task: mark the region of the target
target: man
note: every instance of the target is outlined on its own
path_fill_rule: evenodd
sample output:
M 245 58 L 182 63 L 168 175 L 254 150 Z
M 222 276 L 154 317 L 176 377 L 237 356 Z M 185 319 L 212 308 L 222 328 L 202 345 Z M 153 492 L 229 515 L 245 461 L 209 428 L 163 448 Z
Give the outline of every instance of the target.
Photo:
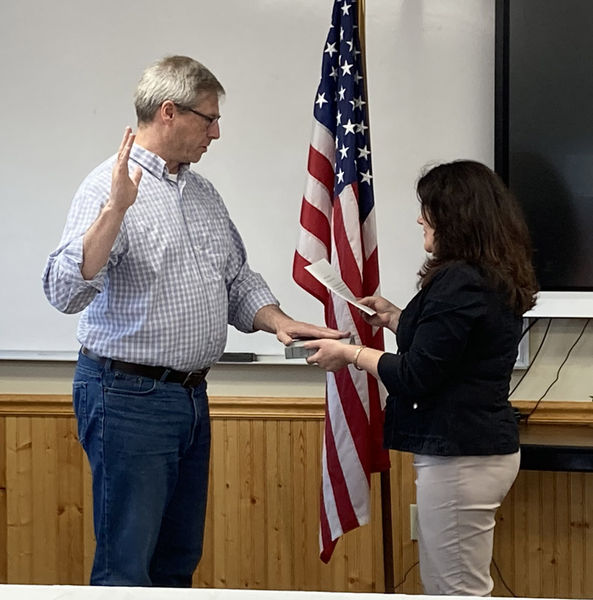
M 139 127 L 135 136 L 127 127 L 118 153 L 91 172 L 76 193 L 58 249 L 50 255 L 44 274 L 44 290 L 51 304 L 65 313 L 83 311 L 78 332 L 81 348 L 73 385 L 73 399 L 81 444 L 88 455 L 93 477 L 94 522 L 97 545 L 90 583 L 100 585 L 191 586 L 192 574 L 201 556 L 207 493 L 210 431 L 205 375 L 224 351 L 227 322 L 246 332 L 260 330 L 275 333 L 280 341 L 289 345 L 294 337 L 342 337 L 340 332 L 296 321 L 284 314 L 262 277 L 249 268 L 243 243 L 218 193 L 208 181 L 188 168 L 189 163 L 198 162 L 213 140 L 219 139 L 219 99 L 225 91 L 211 72 L 192 58 L 176 56 L 163 59 L 145 71 L 134 94 Z

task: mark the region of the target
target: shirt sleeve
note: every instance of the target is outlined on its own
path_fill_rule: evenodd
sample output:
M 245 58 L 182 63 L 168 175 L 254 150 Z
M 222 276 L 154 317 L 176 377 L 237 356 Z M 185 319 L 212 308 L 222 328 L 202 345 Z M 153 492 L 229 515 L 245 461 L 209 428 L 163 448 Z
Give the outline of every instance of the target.
M 231 238 L 231 250 L 225 277 L 229 301 L 228 322 L 242 332 L 249 333 L 254 332 L 253 323 L 257 311 L 264 306 L 272 304 L 279 305 L 279 303 L 260 274 L 251 270 L 247 261 L 247 254 L 241 237 L 233 222 L 229 219 Z
M 379 359 L 378 370 L 379 376 L 390 394 L 417 398 L 430 395 L 461 368 L 470 336 L 475 322 L 487 312 L 486 292 L 483 282 L 477 273 L 468 267 L 457 267 L 453 266 L 436 275 L 426 292 L 409 349 L 399 354 L 386 353 Z
M 115 242 L 106 265 L 91 280 L 86 280 L 82 277 L 81 268 L 83 261 L 83 236 L 96 219 L 108 198 L 110 186 L 110 170 L 109 173 L 90 181 L 91 176 L 81 185 L 73 200 L 59 246 L 49 256 L 42 277 L 44 292 L 51 305 L 65 313 L 76 313 L 86 308 L 99 292 L 104 290 L 110 266 L 118 262 L 125 249 L 125 225 L 121 229 Z

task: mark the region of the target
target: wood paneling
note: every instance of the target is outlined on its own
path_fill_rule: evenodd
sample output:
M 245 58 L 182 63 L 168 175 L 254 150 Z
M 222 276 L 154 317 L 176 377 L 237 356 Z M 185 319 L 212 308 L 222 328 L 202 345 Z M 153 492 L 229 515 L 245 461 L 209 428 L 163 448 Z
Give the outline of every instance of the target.
M 212 436 L 211 474 L 203 557 L 194 579 L 195 586 L 236 588 L 347 591 L 383 591 L 383 576 L 379 476 L 372 476 L 373 523 L 343 537 L 328 566 L 318 559 L 318 520 L 323 401 L 314 399 L 211 398 Z M 0 583 L 82 584 L 88 581 L 93 556 L 92 495 L 89 467 L 78 444 L 69 396 L 9 396 L 0 396 Z M 497 517 L 493 573 L 496 585 L 494 595 L 511 595 L 505 584 L 518 596 L 580 598 L 593 597 L 593 570 L 589 568 L 593 554 L 593 474 L 522 471 Z M 398 593 L 420 593 L 416 543 L 410 540 L 409 505 L 414 502 L 414 474 L 410 455 L 393 452 L 391 475 L 394 569 Z M 593 411 L 587 404 L 543 403 L 532 417 L 540 422 L 593 423 Z M 531 409 L 530 403 L 518 403 L 523 411 Z
M 6 426 L 5 419 L 0 416 L 0 582 L 4 583 L 8 580 L 7 557 L 7 501 L 6 478 Z

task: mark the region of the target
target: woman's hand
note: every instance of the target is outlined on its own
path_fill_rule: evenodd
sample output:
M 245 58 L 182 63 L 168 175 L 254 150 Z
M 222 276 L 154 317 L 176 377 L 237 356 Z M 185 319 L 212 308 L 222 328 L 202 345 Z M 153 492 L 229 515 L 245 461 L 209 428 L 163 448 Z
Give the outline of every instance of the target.
M 317 351 L 306 359 L 309 364 L 314 364 L 328 371 L 337 371 L 352 362 L 358 346 L 343 343 L 335 340 L 325 339 L 309 340 L 302 345 L 307 349 Z
M 378 296 L 369 296 L 358 300 L 358 302 L 376 311 L 376 314 L 371 316 L 363 312 L 361 313 L 364 320 L 371 325 L 377 327 L 385 327 L 395 333 L 397 329 L 401 313 L 401 309 L 382 297 Z

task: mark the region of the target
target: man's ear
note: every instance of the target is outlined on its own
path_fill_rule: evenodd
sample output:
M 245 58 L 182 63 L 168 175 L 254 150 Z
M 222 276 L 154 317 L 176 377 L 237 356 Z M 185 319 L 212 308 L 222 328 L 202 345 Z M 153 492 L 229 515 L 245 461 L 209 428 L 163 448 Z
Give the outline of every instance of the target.
M 167 100 L 162 103 L 160 107 L 159 112 L 160 117 L 163 122 L 169 122 L 173 120 L 177 114 L 177 110 L 175 104 L 171 100 Z

